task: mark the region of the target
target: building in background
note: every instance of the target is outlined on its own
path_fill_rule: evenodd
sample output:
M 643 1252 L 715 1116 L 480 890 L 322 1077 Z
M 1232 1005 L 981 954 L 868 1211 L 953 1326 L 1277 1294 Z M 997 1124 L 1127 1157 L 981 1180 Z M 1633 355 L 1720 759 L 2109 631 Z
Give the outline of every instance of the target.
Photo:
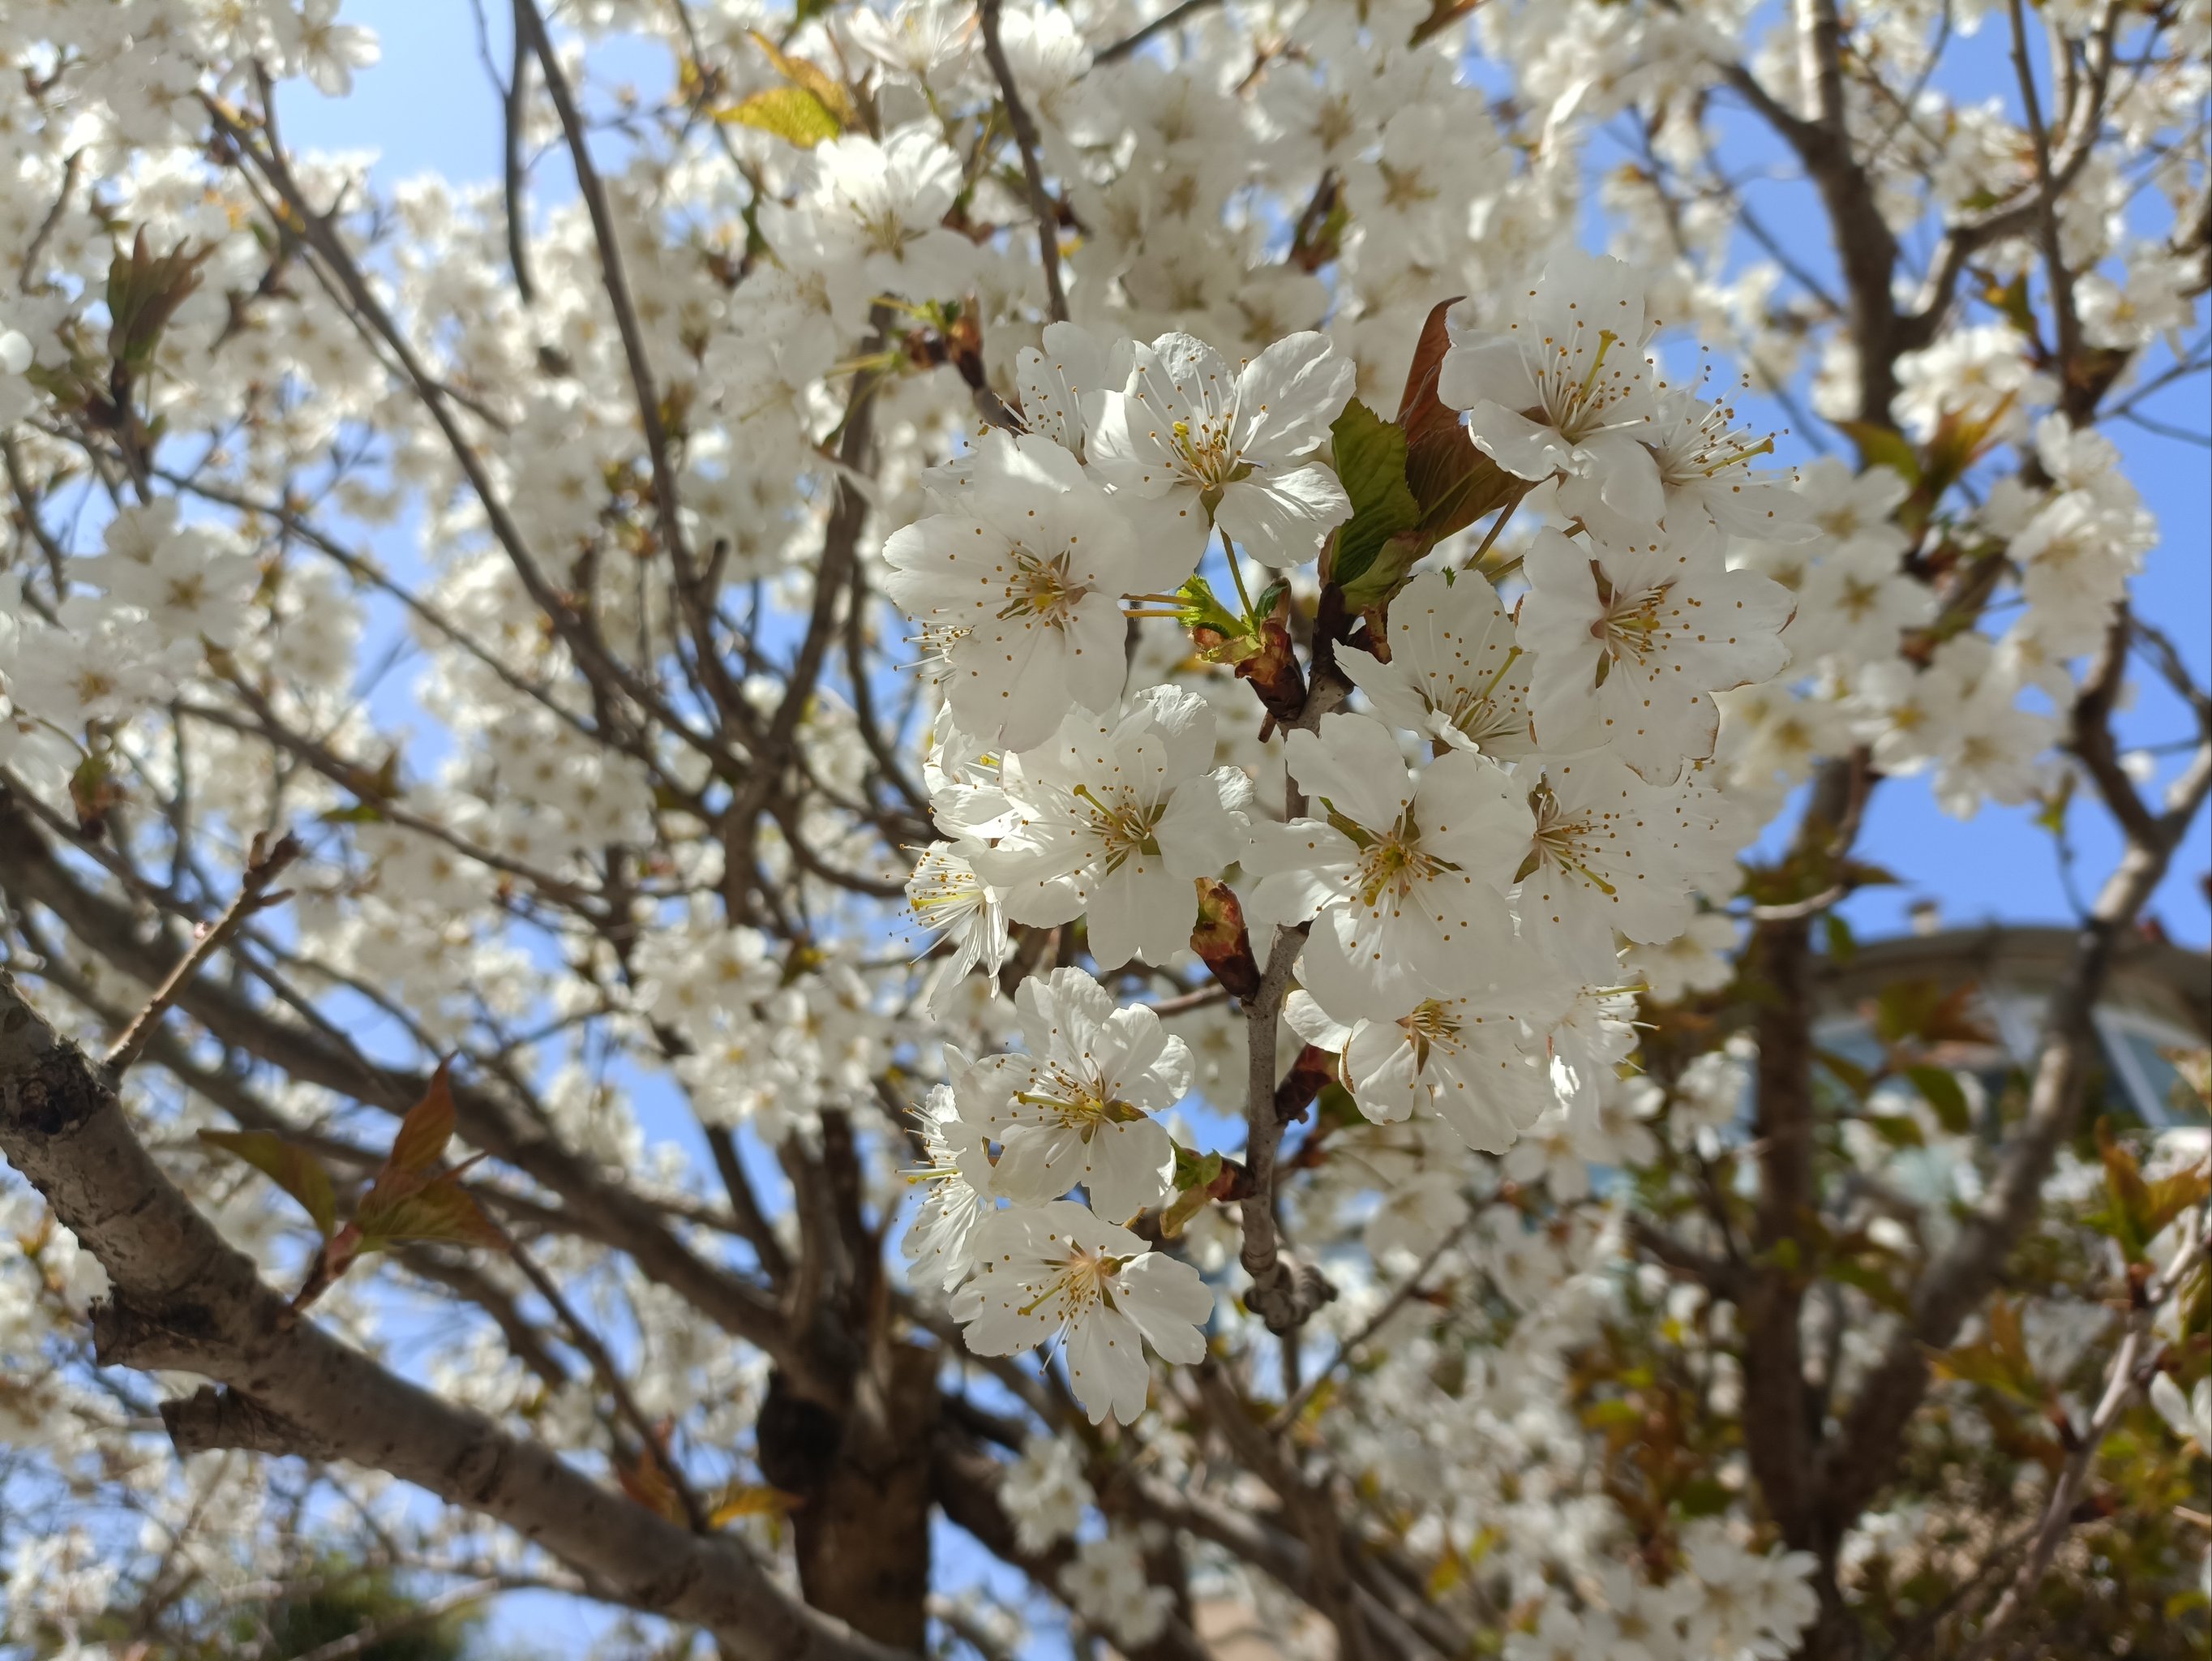
M 1931 929 L 1861 945 L 1850 954 L 1823 958 L 1818 992 L 1825 1012 L 1815 1035 L 1822 1047 L 1867 1065 L 1879 1065 L 1883 1051 L 1869 1019 L 1885 989 L 1911 983 L 1930 983 L 1946 995 L 1972 988 L 1966 1007 L 1990 1041 L 1948 1044 L 1942 1063 L 1980 1074 L 1992 1096 L 2015 1071 L 2033 1067 L 2044 1011 L 2078 937 L 2071 928 L 1991 924 L 1971 928 Z M 2175 1058 L 2212 1043 L 2212 957 L 2160 940 L 2136 936 L 2122 943 L 2094 1019 L 2106 1066 L 2100 1110 L 2155 1128 L 2208 1123 L 2201 1100 L 2184 1085 Z

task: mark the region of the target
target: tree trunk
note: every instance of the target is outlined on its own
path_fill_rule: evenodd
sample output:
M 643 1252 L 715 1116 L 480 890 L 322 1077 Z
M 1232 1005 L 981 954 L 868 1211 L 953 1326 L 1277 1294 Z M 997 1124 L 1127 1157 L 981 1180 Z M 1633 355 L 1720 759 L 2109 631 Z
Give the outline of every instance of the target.
M 878 1641 L 919 1653 L 924 1647 L 930 1567 L 931 1452 L 938 1410 L 935 1353 L 910 1345 L 894 1343 L 855 1377 L 853 1400 L 842 1412 L 796 1395 L 779 1373 L 773 1379 L 758 1423 L 761 1467 L 768 1480 L 802 1500 L 793 1515 L 797 1560 L 805 1600 Z

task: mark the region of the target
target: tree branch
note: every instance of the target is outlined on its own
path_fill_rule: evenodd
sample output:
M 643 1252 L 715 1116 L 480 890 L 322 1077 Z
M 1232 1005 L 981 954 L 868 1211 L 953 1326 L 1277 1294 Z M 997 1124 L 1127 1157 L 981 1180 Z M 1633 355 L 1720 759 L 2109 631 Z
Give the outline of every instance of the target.
M 1244 1158 L 1252 1192 L 1239 1203 L 1243 1241 L 1239 1259 L 1253 1282 L 1245 1297 L 1246 1305 L 1276 1334 L 1292 1332 L 1336 1293 L 1317 1268 L 1297 1263 L 1282 1251 L 1274 1212 L 1275 1156 L 1285 1126 L 1276 1109 L 1277 1028 L 1304 936 L 1300 930 L 1278 927 L 1259 991 L 1243 1006 L 1248 1049 L 1247 1142 Z
M 1899 1455 L 1904 1427 L 1926 1395 L 1929 1355 L 1952 1344 L 1961 1324 L 1993 1287 L 2008 1253 L 2033 1221 L 2059 1147 L 2072 1132 L 2099 1050 L 2093 1015 L 2106 986 L 2115 952 L 2159 883 L 2212 785 L 2212 740 L 2208 740 L 2171 787 L 2148 837 L 2131 841 L 2091 910 L 2044 1013 L 2043 1036 L 2022 1123 L 2005 1150 L 1988 1192 L 1916 1287 L 1911 1311 L 1863 1382 L 1839 1432 L 1824 1451 L 1818 1473 L 1819 1504 L 1832 1531 L 1854 1518 L 1888 1480 Z
M 158 1169 L 137 1138 L 112 1088 L 75 1046 L 60 1038 L 0 970 L 0 1149 L 108 1273 L 112 1300 L 94 1309 L 94 1348 L 102 1364 L 198 1372 L 245 1395 L 242 1402 L 216 1392 L 171 1410 L 185 1451 L 230 1445 L 347 1460 L 386 1472 L 509 1527 L 593 1579 L 629 1606 L 713 1629 L 732 1655 L 763 1660 L 886 1661 L 898 1653 L 853 1635 L 840 1621 L 800 1605 L 731 1540 L 696 1536 L 592 1482 L 550 1452 L 399 1378 L 293 1313 Z
M 2075 1511 L 2099 1451 L 2118 1422 L 2154 1373 L 2155 1357 L 2144 1358 L 2142 1351 L 2164 1307 L 2177 1297 L 2206 1253 L 2208 1219 L 2198 1212 L 2183 1247 L 2154 1285 L 2146 1289 L 2130 1312 L 2124 1335 L 2109 1367 L 2105 1391 L 2063 1467 L 2057 1475 L 2025 1560 L 1960 1661 L 1990 1661 L 2011 1621 L 2032 1597 L 2074 1521 Z
M 1194 15 L 1218 3 L 1218 0 L 1183 0 L 1119 40 L 1092 54 L 1093 65 L 1114 64 L 1131 56 L 1154 36 L 1181 25 Z
M 237 896 L 216 922 L 210 926 L 179 961 L 105 1056 L 103 1066 L 111 1081 L 118 1080 L 138 1057 L 163 1015 L 202 967 L 224 947 L 249 916 L 283 897 L 283 890 L 271 894 L 270 885 L 304 850 L 289 832 L 270 844 L 258 834 L 251 846 Z
M 1035 123 L 1021 98 L 1000 40 L 1000 0 L 979 0 L 979 12 L 985 55 L 997 82 L 1012 129 L 1037 228 L 1040 258 L 1047 291 L 1049 316 L 1054 322 L 1067 321 L 1069 314 L 1062 283 L 1058 242 L 1058 216 L 1043 179 L 1038 157 L 1040 141 Z

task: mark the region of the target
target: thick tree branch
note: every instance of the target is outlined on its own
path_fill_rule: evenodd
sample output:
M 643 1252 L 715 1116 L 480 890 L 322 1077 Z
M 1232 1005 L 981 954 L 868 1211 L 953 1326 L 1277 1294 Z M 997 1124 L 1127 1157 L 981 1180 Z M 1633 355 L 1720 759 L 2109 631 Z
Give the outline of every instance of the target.
M 623 1183 L 609 1180 L 560 1143 L 550 1129 L 492 1088 L 458 1080 L 453 1087 L 462 1137 L 560 1195 L 573 1226 L 629 1255 L 645 1275 L 665 1286 L 732 1335 L 755 1343 L 783 1365 L 808 1366 L 771 1299 L 738 1275 L 690 1252 L 653 1204 Z M 428 1077 L 384 1068 L 325 1033 L 311 1031 L 256 1005 L 234 988 L 199 977 L 179 989 L 177 1004 L 222 1042 L 248 1052 L 301 1082 L 313 1084 L 399 1115 L 422 1097 Z M 142 937 L 130 910 L 87 890 L 57 861 L 15 802 L 0 794 L 0 886 L 18 901 L 41 904 L 56 915 L 76 939 L 117 968 L 147 984 L 160 984 L 174 965 L 176 953 Z
M 633 1607 L 713 1629 L 732 1655 L 764 1660 L 884 1661 L 898 1653 L 854 1636 L 840 1621 L 797 1603 L 732 1541 L 696 1537 L 593 1483 L 547 1451 L 404 1381 L 295 1315 L 155 1165 L 97 1068 L 56 1033 L 0 971 L 0 1149 L 108 1272 L 112 1296 L 94 1311 L 94 1345 L 103 1364 L 198 1372 L 244 1396 L 204 1395 L 170 1410 L 183 1451 L 231 1445 L 346 1460 L 388 1473 L 515 1530 Z

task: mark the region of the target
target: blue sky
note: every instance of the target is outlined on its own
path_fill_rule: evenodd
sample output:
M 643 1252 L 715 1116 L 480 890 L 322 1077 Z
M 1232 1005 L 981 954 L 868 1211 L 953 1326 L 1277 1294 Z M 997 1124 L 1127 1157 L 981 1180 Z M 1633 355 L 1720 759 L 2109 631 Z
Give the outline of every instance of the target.
M 289 83 L 283 111 L 288 137 L 296 145 L 378 151 L 377 177 L 385 184 L 429 171 L 461 181 L 495 178 L 501 152 L 497 105 L 490 95 L 466 9 L 404 0 L 349 0 L 345 16 L 375 27 L 382 40 L 383 62 L 361 75 L 351 97 L 325 100 L 302 82 Z M 1867 938 L 1899 929 L 1914 903 L 1934 897 L 1950 922 L 2067 920 L 2054 839 L 2034 824 L 2033 811 L 1990 809 L 1964 823 L 1941 813 L 1923 782 L 1895 780 L 1876 794 L 1861 847 L 1865 856 L 1903 878 L 1899 887 L 1863 890 L 1843 908 L 1853 928 Z M 2109 428 L 2165 534 L 2136 591 L 2141 613 L 2161 620 L 2201 681 L 2212 658 L 2212 502 L 2205 448 L 2130 425 Z M 2203 814 L 2150 909 L 2177 940 L 2199 945 L 2208 939 L 2208 911 L 2201 884 L 2212 861 L 2212 830 Z M 1776 185 L 1760 204 L 1799 261 L 1821 273 L 1833 267 L 1824 223 L 1797 187 Z M 2091 895 L 2120 850 L 2107 818 L 2084 800 L 2076 800 L 2069 824 L 2079 887 Z M 2189 735 L 2186 711 L 2160 687 L 2146 683 L 2137 706 L 2122 719 L 2124 743 L 2154 746 Z M 1958 94 L 2004 96 L 2010 85 L 1997 40 L 1987 35 L 1959 46 Z M 2206 383 L 2201 377 L 2171 388 L 2144 407 L 2155 420 L 2197 431 L 2206 427 Z M 629 76 L 643 89 L 665 83 L 668 66 L 658 50 L 630 48 L 619 57 L 597 56 L 597 72 Z M 399 570 L 416 563 L 406 531 L 386 535 L 382 552 Z M 540 195 L 567 192 L 567 171 L 556 160 L 540 169 Z M 503 19 L 494 17 L 493 54 L 504 63 Z
M 299 82 L 286 87 L 283 111 L 287 139 L 297 147 L 379 152 L 375 174 L 384 186 L 424 172 L 467 182 L 495 179 L 501 153 L 497 106 L 486 80 L 468 7 L 415 0 L 349 0 L 344 16 L 380 32 L 384 60 L 360 76 L 353 96 L 329 100 Z M 1933 896 L 1948 921 L 2064 921 L 2069 916 L 2052 838 L 2023 810 L 1989 810 L 1966 823 L 1937 811 L 1923 781 L 1893 781 L 1876 795 L 1862 843 L 1863 855 L 1900 875 L 1900 886 L 1863 891 L 1843 909 L 1862 938 L 1898 931 L 1914 902 Z M 2137 605 L 2175 636 L 2195 676 L 2204 678 L 2212 650 L 2212 508 L 2204 448 L 2124 425 L 2111 429 L 2165 534 L 2136 592 Z M 2203 816 L 2151 909 L 2176 939 L 2196 945 L 2208 938 L 2208 910 L 2199 885 L 2212 860 L 2212 836 Z M 604 1617 L 564 1599 L 527 1597 L 504 1605 L 495 1629 L 556 1654 L 577 1653 Z M 1824 222 L 1795 186 L 1767 186 L 1760 204 L 1796 259 L 1820 273 L 1833 268 Z M 2080 888 L 2091 894 L 2119 852 L 2104 815 L 2077 800 L 2070 823 Z M 2140 705 L 2122 721 L 2126 745 L 2155 745 L 2189 735 L 2187 715 L 2170 695 L 2147 684 Z M 1988 35 L 1968 44 L 1960 92 L 2004 96 L 2000 43 Z M 2145 411 L 2172 425 L 2202 430 L 2208 411 L 2202 379 L 2172 389 Z M 629 75 L 641 89 L 665 85 L 667 64 L 656 49 L 595 57 L 598 72 Z M 421 569 L 410 523 L 376 533 L 380 555 L 399 574 Z M 542 167 L 536 189 L 540 200 L 570 191 L 566 165 L 556 158 Z M 406 720 L 404 689 L 387 686 L 377 698 L 380 717 Z M 649 1135 L 683 1135 L 686 1128 L 656 1111 L 648 1116 Z M 952 1549 L 963 1573 L 983 1568 L 963 1543 Z M 504 17 L 494 19 L 493 54 L 504 63 Z M 417 739 L 428 739 L 428 722 L 415 719 Z

